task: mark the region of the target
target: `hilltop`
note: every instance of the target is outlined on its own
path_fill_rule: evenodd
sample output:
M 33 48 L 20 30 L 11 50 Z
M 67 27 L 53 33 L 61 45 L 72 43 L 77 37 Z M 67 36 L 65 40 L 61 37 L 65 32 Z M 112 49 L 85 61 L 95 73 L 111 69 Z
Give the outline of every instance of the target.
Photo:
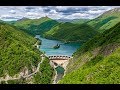
M 43 35 L 42 34 L 50 29 L 57 24 L 58 24 L 58 22 L 49 18 L 50 17 L 42 17 L 38 19 L 33 19 L 23 18 L 19 20 L 18 20 L 15 22 L 11 24 L 13 25 L 21 29 L 22 29 L 28 33 L 34 36 L 37 34 Z
M 102 33 L 107 30 L 111 28 L 117 24 L 120 20 L 120 8 L 117 8 L 110 10 L 104 13 L 98 17 L 94 19 L 90 20 L 84 20 L 74 21 L 70 23 L 71 22 L 61 23 L 56 25 L 56 26 L 52 28 L 48 31 L 44 33 L 44 37 L 51 39 L 55 39 L 65 41 L 67 42 L 72 41 L 77 42 L 75 41 L 81 42 L 85 42 L 90 39 L 95 35 Z
M 120 20 L 120 8 L 117 8 L 107 11 L 101 15 L 96 18 L 91 20 L 86 23 L 95 29 L 95 30 L 101 33 L 108 29 L 109 29 L 116 25 Z

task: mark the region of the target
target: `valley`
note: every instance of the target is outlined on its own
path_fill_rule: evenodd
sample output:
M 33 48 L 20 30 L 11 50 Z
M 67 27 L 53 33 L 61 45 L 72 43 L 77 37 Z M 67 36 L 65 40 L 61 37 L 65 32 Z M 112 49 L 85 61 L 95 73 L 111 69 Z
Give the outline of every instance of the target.
M 47 9 L 43 7 L 39 8 L 42 12 L 47 13 L 42 16 L 42 13 L 36 14 L 37 11 L 30 13 L 33 8 L 28 8 L 24 7 L 27 13 L 25 14 L 26 16 L 20 19 L 8 21 L 0 20 L 0 84 L 120 84 L 120 8 L 113 8 L 108 10 L 104 7 L 96 12 L 97 7 L 92 7 L 94 8 L 89 7 L 83 8 L 83 7 L 78 8 L 68 7 L 71 12 L 67 10 L 67 5 L 65 11 L 57 7 Z M 101 9 L 105 9 L 104 13 L 97 14 Z M 87 18 L 91 15 L 97 15 L 93 19 Z M 61 14 L 62 19 L 53 19 L 56 17 L 60 17 Z M 27 15 L 30 17 L 36 16 L 37 18 L 28 18 Z M 77 20 L 71 17 L 77 17 L 80 16 Z M 18 11 L 22 8 L 18 7 Z M 62 17 L 62 15 L 66 15 L 66 17 Z M 38 10 L 38 8 L 35 7 L 35 10 Z M 83 13 L 84 10 L 88 11 Z M 51 11 L 48 9 L 54 9 Z M 81 12 L 78 13 L 79 9 Z M 54 17 L 51 18 L 52 14 Z M 58 48 L 53 48 L 56 46 Z M 91 13 L 93 14 L 88 14 Z

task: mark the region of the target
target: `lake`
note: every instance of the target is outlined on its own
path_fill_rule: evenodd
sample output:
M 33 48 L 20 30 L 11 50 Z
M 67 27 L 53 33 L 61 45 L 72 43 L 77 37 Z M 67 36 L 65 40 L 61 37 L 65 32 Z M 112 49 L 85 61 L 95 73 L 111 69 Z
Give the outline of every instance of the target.
M 64 44 L 63 42 L 56 40 L 51 40 L 44 38 L 40 37 L 40 35 L 36 35 L 36 37 L 40 39 L 41 41 L 42 39 L 42 45 L 40 45 L 40 50 L 46 53 L 46 55 L 50 56 L 51 55 L 63 55 L 72 56 L 73 53 L 80 47 L 80 43 L 70 43 Z M 55 49 L 52 47 L 56 45 L 57 44 L 61 44 L 60 47 L 61 48 Z

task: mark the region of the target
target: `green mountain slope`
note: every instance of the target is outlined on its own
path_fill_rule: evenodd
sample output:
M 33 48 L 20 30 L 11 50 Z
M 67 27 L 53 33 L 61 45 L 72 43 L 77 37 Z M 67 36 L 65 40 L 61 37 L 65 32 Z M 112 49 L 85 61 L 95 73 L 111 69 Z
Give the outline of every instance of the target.
M 94 38 L 90 40 L 84 44 L 83 44 L 81 48 L 75 52 L 73 56 L 73 60 L 70 61 L 68 66 L 67 68 L 67 72 L 66 74 L 61 81 L 58 82 L 62 84 L 65 83 L 74 84 L 79 83 L 84 84 L 119 84 L 120 82 L 120 22 L 113 27 L 110 29 L 105 31 L 104 33 L 94 37 Z
M 68 42 L 69 41 L 73 42 L 71 41 L 85 42 L 91 38 L 98 33 L 103 33 L 104 31 L 109 29 L 116 25 L 120 20 L 120 8 L 117 8 L 110 10 L 104 13 L 98 17 L 94 19 L 87 21 L 82 21 L 86 23 L 82 24 L 76 25 L 80 22 L 78 20 L 77 22 L 75 21 L 76 24 L 73 24 L 74 22 L 73 23 L 69 24 L 71 23 L 62 23 L 55 26 L 50 30 L 46 32 L 45 31 L 44 37 L 51 39 L 56 39 Z M 81 20 L 80 23 L 82 23 Z
M 68 42 L 84 42 L 88 40 L 96 34 L 97 34 L 97 31 L 96 31 L 91 27 L 86 24 L 78 25 L 79 24 L 74 24 L 67 22 L 66 23 L 62 23 L 58 25 L 57 25 L 50 30 L 44 34 L 44 37 L 52 39 L 56 39 Z
M 18 29 L 11 25 L 9 25 L 5 23 L 0 23 L 0 81 L 2 80 L 1 78 L 5 78 L 6 76 L 7 75 L 13 77 L 16 75 L 20 75 L 21 72 L 25 73 L 24 70 L 28 70 L 28 74 L 32 73 L 33 72 L 33 68 L 37 68 L 39 62 L 42 60 L 40 55 L 43 54 L 34 46 L 37 41 L 38 40 L 25 33 L 22 30 Z M 38 77 L 43 76 L 41 82 L 44 81 L 44 83 L 50 83 L 51 81 L 50 79 L 52 78 L 51 74 L 53 73 L 53 69 L 51 68 L 50 67 L 49 62 L 44 62 L 43 65 L 44 66 L 45 66 L 44 63 L 46 63 L 48 66 L 47 65 L 46 70 L 42 70 L 42 73 L 38 75 L 40 76 Z M 25 82 L 21 81 L 24 79 L 20 78 L 22 79 L 8 81 L 8 83 L 23 83 L 27 83 L 27 81 L 25 78 Z M 45 82 L 44 79 L 45 77 L 48 81 Z M 47 76 L 46 76 L 45 72 L 47 71 L 48 72 Z M 37 77 L 33 77 L 33 79 L 35 78 Z M 46 67 L 43 67 L 41 68 L 45 68 Z M 47 61 L 49 60 L 47 59 L 46 59 Z
M 89 21 L 91 19 L 77 19 L 79 20 L 74 20 L 70 23 L 78 24 L 82 24 Z
M 52 28 L 54 25 L 58 24 L 58 22 L 47 17 L 43 17 L 39 19 L 29 19 L 25 18 L 17 21 L 13 23 L 11 22 L 13 25 L 19 27 L 21 29 L 23 29 L 28 33 L 32 35 L 40 34 L 41 35 L 45 32 Z
M 108 29 L 109 29 L 115 25 L 120 21 L 120 8 L 116 8 L 111 10 L 110 10 L 104 13 L 98 17 L 94 19 L 87 22 L 87 24 L 91 26 L 97 30 L 98 31 L 102 33 L 103 32 Z

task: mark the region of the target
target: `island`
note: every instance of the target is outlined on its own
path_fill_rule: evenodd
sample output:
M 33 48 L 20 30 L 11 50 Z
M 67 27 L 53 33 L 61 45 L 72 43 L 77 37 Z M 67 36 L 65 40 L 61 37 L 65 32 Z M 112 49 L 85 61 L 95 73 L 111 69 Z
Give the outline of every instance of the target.
M 60 45 L 58 44 L 56 45 L 52 48 L 56 49 L 60 48 Z

